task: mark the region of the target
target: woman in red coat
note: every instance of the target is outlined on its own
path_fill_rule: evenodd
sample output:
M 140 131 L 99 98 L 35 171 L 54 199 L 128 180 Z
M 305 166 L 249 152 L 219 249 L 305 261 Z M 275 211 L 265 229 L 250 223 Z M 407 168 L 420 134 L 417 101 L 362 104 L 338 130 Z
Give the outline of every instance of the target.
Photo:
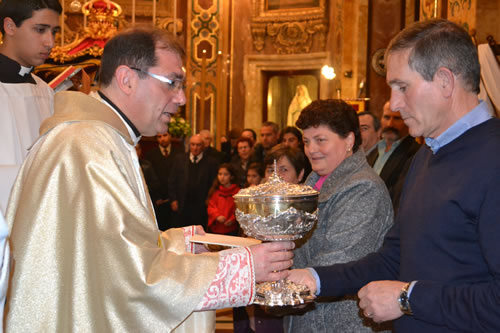
M 236 178 L 234 170 L 230 164 L 224 163 L 219 166 L 218 170 L 218 174 L 208 194 L 208 230 L 214 233 L 233 235 L 238 235 L 239 227 L 235 217 L 235 205 L 233 197 L 240 189 L 236 183 Z

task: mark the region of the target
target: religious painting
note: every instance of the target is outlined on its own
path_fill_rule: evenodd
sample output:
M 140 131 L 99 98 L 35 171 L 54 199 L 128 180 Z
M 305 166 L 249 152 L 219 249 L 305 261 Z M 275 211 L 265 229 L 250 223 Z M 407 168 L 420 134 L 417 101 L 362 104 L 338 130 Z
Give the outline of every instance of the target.
M 306 8 L 319 7 L 321 1 L 317 0 L 266 0 L 266 10 L 274 10 L 299 9 Z

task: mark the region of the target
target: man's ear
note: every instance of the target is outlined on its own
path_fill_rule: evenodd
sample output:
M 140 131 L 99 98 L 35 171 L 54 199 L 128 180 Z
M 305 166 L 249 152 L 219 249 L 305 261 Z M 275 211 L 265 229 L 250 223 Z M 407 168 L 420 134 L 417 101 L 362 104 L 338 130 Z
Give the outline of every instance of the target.
M 5 33 L 5 34 L 10 36 L 13 35 L 17 27 L 14 21 L 9 17 L 5 17 L 3 22 L 3 26 Z
M 439 67 L 434 76 L 434 79 L 438 85 L 438 86 L 441 90 L 443 97 L 447 98 L 451 97 L 452 94 L 454 90 L 456 77 L 455 76 L 451 70 L 445 67 Z
M 115 73 L 114 78 L 118 87 L 124 94 L 128 95 L 132 94 L 135 90 L 137 86 L 138 82 L 138 76 L 136 72 L 127 66 L 121 65 L 116 69 Z

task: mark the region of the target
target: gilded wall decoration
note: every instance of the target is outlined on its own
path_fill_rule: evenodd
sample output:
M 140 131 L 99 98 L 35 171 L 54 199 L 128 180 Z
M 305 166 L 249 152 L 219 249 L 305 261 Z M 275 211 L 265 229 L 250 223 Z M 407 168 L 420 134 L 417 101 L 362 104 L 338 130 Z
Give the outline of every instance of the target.
M 149 0 L 135 0 L 135 15 L 138 17 L 142 16 L 145 17 L 151 17 L 153 10 L 153 1 Z M 156 7 L 156 16 L 161 17 L 173 17 L 172 7 L 173 7 L 172 1 L 164 0 L 157 0 Z M 131 14 L 133 9 L 133 5 L 132 1 L 123 1 L 122 5 L 124 12 L 128 13 L 127 15 Z
M 158 17 L 156 21 L 156 26 L 162 29 L 164 29 L 171 33 L 174 33 L 174 19 L 171 17 Z M 183 23 L 182 19 L 176 19 L 175 24 L 175 30 L 177 35 L 178 35 L 182 34 L 183 30 Z
M 450 0 L 448 6 L 448 19 L 452 21 L 462 25 L 467 31 L 471 31 L 476 25 L 476 12 L 477 0 Z
M 217 90 L 218 51 L 220 50 L 220 20 L 221 0 L 208 1 L 194 0 L 190 1 L 188 20 L 188 45 L 187 49 L 188 63 L 188 88 L 187 92 L 188 104 L 187 117 L 196 132 L 206 128 L 210 128 L 216 120 L 216 115 L 214 111 L 216 110 Z
M 383 76 L 385 77 L 386 73 L 386 70 L 384 58 L 385 54 L 386 48 L 381 48 L 377 50 L 376 50 L 371 59 L 371 64 L 373 69 L 378 75 Z
M 423 21 L 438 17 L 438 14 L 440 5 L 440 1 L 436 0 L 424 0 L 420 2 L 420 20 Z
M 306 8 L 315 7 L 319 6 L 320 0 L 267 0 L 265 4 L 265 8 L 268 10 L 285 9 Z
M 292 8 L 288 8 L 268 10 L 268 8 L 281 8 L 280 6 L 268 7 L 267 0 L 253 0 L 253 15 L 251 27 L 254 48 L 258 51 L 262 51 L 266 45 L 266 40 L 270 40 L 277 53 L 282 54 L 309 53 L 313 44 L 314 40 L 317 40 L 321 48 L 325 47 L 327 24 L 326 4 L 325 0 L 308 1 L 310 7 Z
M 50 58 L 57 62 L 63 63 L 74 60 L 80 57 L 87 55 L 94 57 L 99 57 L 102 55 L 104 46 L 108 40 L 118 32 L 117 25 L 118 20 L 122 13 L 122 9 L 120 5 L 112 1 L 106 2 L 99 0 L 91 0 L 83 5 L 81 9 L 82 13 L 87 17 L 87 26 L 83 28 L 83 32 L 81 36 L 77 33 L 74 42 L 60 46 L 53 47 Z

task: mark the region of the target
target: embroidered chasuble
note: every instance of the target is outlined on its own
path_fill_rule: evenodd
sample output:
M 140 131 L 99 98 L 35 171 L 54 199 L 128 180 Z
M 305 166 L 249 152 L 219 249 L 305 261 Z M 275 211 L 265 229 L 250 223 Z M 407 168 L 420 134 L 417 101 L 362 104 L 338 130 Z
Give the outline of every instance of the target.
M 249 249 L 242 248 L 213 253 L 193 254 L 194 248 L 189 239 L 194 233 L 194 227 L 172 229 L 162 233 L 158 230 L 151 203 L 138 163 L 132 140 L 122 119 L 107 105 L 95 98 L 76 92 L 63 92 L 55 95 L 55 114 L 43 123 L 40 129 L 41 137 L 36 141 L 22 166 L 13 188 L 6 216 L 10 230 L 13 261 L 10 290 L 7 299 L 6 332 L 173 332 L 213 332 L 215 328 L 215 311 L 197 311 L 232 306 L 243 306 L 252 302 L 254 295 L 254 273 Z

